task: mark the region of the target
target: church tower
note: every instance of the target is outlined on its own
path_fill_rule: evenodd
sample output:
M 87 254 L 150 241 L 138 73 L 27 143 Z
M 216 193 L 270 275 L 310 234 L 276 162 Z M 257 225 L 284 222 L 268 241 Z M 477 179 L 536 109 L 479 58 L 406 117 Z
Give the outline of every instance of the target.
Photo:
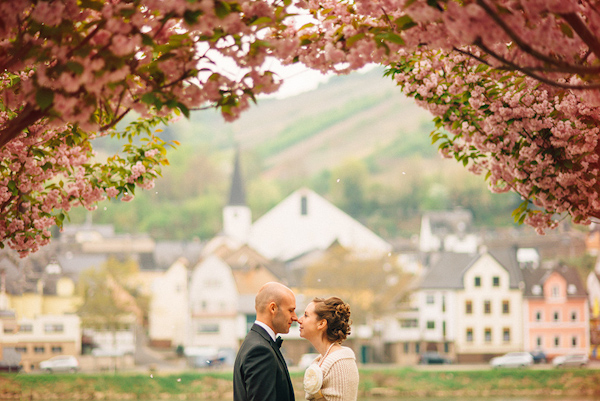
M 247 243 L 252 221 L 251 212 L 250 208 L 246 205 L 245 191 L 241 174 L 240 159 L 240 152 L 238 148 L 235 157 L 234 168 L 230 192 L 229 200 L 223 211 L 223 232 L 226 236 L 231 237 L 244 243 Z

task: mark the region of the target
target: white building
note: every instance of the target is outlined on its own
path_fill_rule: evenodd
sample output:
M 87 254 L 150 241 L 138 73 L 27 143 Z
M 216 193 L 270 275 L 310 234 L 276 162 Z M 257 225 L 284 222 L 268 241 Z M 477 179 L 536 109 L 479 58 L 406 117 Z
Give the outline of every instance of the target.
M 472 253 L 476 252 L 481 241 L 477 235 L 471 232 L 472 218 L 471 211 L 462 210 L 435 212 L 426 213 L 422 216 L 419 240 L 419 248 L 421 252 L 441 252 Z
M 188 328 L 189 317 L 188 286 L 188 271 L 185 259 L 179 259 L 163 274 L 159 277 L 155 279 L 152 285 L 152 293 L 149 310 L 149 335 L 152 345 L 157 346 L 168 347 L 182 345 L 187 341 L 186 335 Z
M 41 315 L 31 318 L 17 319 L 18 331 L 8 330 L 0 319 L 0 345 L 4 347 L 9 346 L 14 348 L 21 356 L 21 364 L 26 372 L 36 369 L 41 361 L 45 360 L 57 355 L 79 355 L 81 351 L 81 341 L 82 335 L 80 318 L 74 314 L 64 314 L 62 315 Z
M 455 343 L 456 353 L 462 361 L 486 361 L 491 356 L 505 353 L 511 351 L 523 351 L 523 310 L 522 279 L 515 257 L 508 252 L 504 253 L 496 252 L 486 252 L 476 257 L 466 268 L 462 277 L 462 288 L 457 295 L 457 330 Z
M 237 324 L 238 310 L 238 292 L 231 268 L 221 259 L 215 256 L 209 256 L 198 264 L 192 271 L 189 287 L 189 302 L 190 324 L 189 337 L 186 343 L 186 348 L 190 346 L 195 347 L 210 345 L 219 348 L 227 348 L 236 350 L 238 346 Z
M 293 193 L 256 221 L 251 227 L 248 244 L 269 259 L 288 260 L 313 250 L 321 250 L 326 249 L 336 240 L 344 247 L 366 257 L 373 256 L 378 256 L 388 253 L 393 249 L 391 245 L 347 214 L 313 191 L 307 188 L 301 188 Z

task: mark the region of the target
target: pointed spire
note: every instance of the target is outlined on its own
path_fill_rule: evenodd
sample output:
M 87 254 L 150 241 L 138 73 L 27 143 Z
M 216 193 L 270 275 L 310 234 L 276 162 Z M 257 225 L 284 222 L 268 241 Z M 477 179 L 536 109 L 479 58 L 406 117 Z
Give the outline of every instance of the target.
M 235 161 L 233 174 L 228 205 L 233 206 L 245 206 L 246 202 L 245 191 L 241 174 L 240 159 L 240 151 L 239 146 L 236 151 Z

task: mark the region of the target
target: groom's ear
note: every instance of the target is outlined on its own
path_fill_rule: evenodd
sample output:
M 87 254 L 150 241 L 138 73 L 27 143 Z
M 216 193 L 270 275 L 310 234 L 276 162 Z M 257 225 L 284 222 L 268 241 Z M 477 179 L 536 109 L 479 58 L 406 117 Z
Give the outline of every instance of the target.
M 270 304 L 269 302 L 268 309 L 271 313 L 275 313 L 275 312 L 277 309 L 277 304 L 275 302 L 271 302 Z

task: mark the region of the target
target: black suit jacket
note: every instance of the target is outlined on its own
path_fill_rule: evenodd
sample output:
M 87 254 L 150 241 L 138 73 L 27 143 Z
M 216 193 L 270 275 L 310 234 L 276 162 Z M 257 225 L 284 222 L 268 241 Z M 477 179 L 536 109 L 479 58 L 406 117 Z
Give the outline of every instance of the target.
M 277 346 L 266 331 L 258 325 L 254 324 L 248 333 L 237 354 L 234 366 L 234 380 L 233 384 L 234 396 L 234 401 L 294 401 L 294 393 L 287 366 Z

